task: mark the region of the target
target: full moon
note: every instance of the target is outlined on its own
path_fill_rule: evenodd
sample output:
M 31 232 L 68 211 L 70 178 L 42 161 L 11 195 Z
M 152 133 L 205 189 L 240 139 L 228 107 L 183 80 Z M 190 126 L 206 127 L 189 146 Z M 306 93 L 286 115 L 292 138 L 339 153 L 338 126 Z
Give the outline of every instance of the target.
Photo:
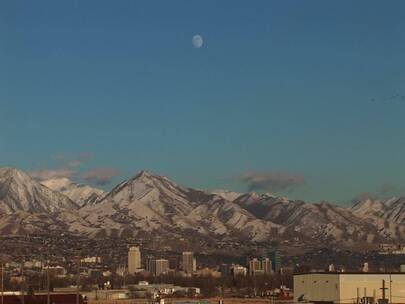
M 198 35 L 194 35 L 192 39 L 192 45 L 196 48 L 201 48 L 203 45 L 203 40 L 202 36 Z

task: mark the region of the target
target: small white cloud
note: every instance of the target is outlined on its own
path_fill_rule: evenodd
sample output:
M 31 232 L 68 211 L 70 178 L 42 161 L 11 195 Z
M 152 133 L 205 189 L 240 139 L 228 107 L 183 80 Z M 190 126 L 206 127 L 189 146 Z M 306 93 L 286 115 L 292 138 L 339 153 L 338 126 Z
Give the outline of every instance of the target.
M 100 186 L 103 186 L 111 182 L 112 179 L 120 174 L 120 172 L 118 169 L 105 167 L 100 167 L 102 168 L 97 168 L 86 172 L 80 175 L 86 181 L 90 183 L 93 183 Z
M 33 178 L 40 181 L 57 178 L 63 178 L 61 177 L 72 178 L 77 173 L 76 170 L 66 167 L 65 168 L 53 169 L 44 169 L 34 170 L 27 173 Z
M 269 191 L 283 191 L 292 190 L 297 187 L 304 185 L 306 182 L 305 176 L 291 174 L 284 172 L 249 172 L 237 177 L 237 179 L 247 184 L 248 190 L 251 191 L 258 191 L 262 190 Z
M 71 179 L 77 176 L 79 167 L 84 163 L 91 159 L 93 154 L 87 152 L 78 154 L 74 157 L 69 157 L 64 154 L 59 154 L 51 156 L 58 164 L 57 168 L 49 168 L 33 170 L 28 173 L 34 178 L 41 181 L 49 179 L 60 178 L 65 177 Z

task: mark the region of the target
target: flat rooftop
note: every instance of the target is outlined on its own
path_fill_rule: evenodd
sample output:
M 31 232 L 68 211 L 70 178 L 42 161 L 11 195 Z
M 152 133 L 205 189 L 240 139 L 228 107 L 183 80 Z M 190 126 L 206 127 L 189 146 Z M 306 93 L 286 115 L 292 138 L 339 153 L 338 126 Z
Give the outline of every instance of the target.
M 330 275 L 405 275 L 405 272 L 348 272 L 327 272 L 317 271 L 315 272 L 295 273 L 294 272 L 294 276 L 303 275 L 315 274 Z

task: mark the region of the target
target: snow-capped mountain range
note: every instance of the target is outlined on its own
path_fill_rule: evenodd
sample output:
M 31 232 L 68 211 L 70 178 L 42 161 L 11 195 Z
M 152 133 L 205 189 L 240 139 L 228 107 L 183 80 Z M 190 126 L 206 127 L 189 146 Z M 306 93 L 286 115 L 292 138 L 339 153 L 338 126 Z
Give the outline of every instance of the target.
M 405 237 L 405 198 L 394 198 L 387 200 L 376 200 L 366 199 L 359 201 L 351 208 L 345 208 L 329 203 L 309 203 L 287 199 L 270 194 L 239 193 L 220 190 L 211 192 L 184 187 L 177 184 L 165 177 L 144 171 L 121 183 L 108 192 L 75 183 L 66 178 L 47 180 L 40 183 L 31 178 L 28 174 L 13 168 L 2 168 L 0 172 L 0 234 L 19 234 L 61 232 L 67 232 L 92 237 L 114 236 L 123 237 L 157 233 L 186 238 L 236 239 L 263 242 L 277 241 L 291 243 L 306 243 L 313 244 L 332 243 L 346 246 L 363 245 L 371 246 L 383 242 L 401 242 Z

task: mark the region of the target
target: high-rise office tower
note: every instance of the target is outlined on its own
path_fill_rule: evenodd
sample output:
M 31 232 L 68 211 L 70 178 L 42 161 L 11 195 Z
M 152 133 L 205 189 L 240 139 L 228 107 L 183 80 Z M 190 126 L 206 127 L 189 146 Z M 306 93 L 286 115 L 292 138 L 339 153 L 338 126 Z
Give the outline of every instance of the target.
M 169 261 L 166 259 L 157 259 L 155 260 L 154 261 L 154 270 L 153 274 L 156 276 L 158 276 L 162 274 L 166 274 L 169 270 Z
M 134 247 L 136 246 L 129 248 L 128 257 L 128 272 L 129 274 L 133 274 L 137 272 L 141 269 L 141 253 L 139 249 L 139 247 Z
M 253 258 L 248 261 L 248 265 L 249 275 L 257 275 L 270 274 L 273 272 L 272 267 L 272 261 L 268 258 L 260 258 L 262 259 Z
M 249 275 L 255 275 L 259 273 L 262 273 L 261 261 L 256 258 L 254 258 L 250 260 L 249 259 L 248 266 Z
M 264 274 L 271 274 L 273 272 L 272 265 L 272 261 L 268 258 L 263 258 L 261 261 L 261 267 L 263 271 Z
M 145 260 L 145 270 L 151 273 L 153 273 L 152 268 L 153 267 L 152 264 L 154 260 L 154 257 L 150 255 L 148 255 Z
M 192 274 L 195 270 L 196 272 L 196 260 L 194 257 L 194 253 L 192 252 L 183 252 L 182 257 L 182 265 L 183 271 L 189 274 Z
M 169 268 L 172 270 L 178 270 L 179 268 L 179 257 L 177 256 L 172 256 L 168 258 L 169 264 Z
M 269 257 L 272 263 L 272 267 L 274 272 L 278 272 L 282 266 L 282 258 L 280 252 L 277 250 L 271 250 L 273 251 L 269 251 L 268 257 Z

